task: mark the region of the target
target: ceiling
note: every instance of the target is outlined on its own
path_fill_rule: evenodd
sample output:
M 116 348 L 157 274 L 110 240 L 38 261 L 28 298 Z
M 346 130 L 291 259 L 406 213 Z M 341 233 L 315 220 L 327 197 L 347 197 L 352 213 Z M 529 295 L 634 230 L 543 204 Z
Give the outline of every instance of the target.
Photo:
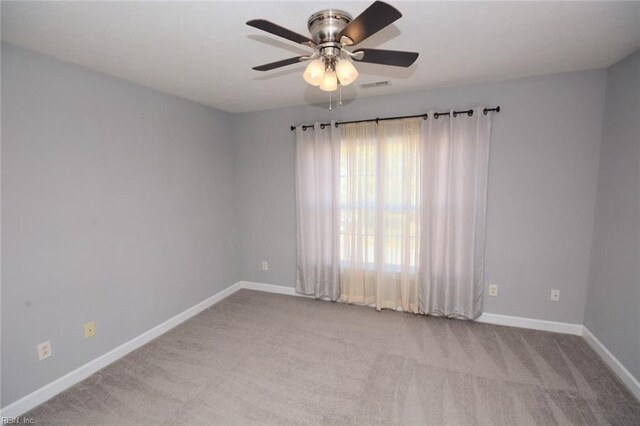
M 253 66 L 307 53 L 308 49 L 244 25 L 247 20 L 263 17 L 306 36 L 306 20 L 313 12 L 330 7 L 345 10 L 356 16 L 372 2 L 317 1 L 305 2 L 3 2 L 1 12 L 2 40 L 99 71 L 230 112 L 242 112 L 327 101 L 328 94 L 306 84 L 302 78 L 305 63 L 269 72 L 252 71 Z M 371 64 L 356 64 L 361 77 L 343 90 L 343 98 L 361 97 L 569 71 L 606 67 L 640 48 L 640 2 L 407 2 L 388 0 L 405 15 L 394 24 L 363 42 L 359 47 L 420 51 L 417 63 L 407 69 Z M 391 86 L 363 90 L 359 84 L 391 79 Z

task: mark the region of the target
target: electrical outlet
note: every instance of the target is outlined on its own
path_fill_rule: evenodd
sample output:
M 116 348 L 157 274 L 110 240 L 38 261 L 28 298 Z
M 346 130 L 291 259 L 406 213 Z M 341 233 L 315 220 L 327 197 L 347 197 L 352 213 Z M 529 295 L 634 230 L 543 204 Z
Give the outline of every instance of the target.
M 498 285 L 492 284 L 490 285 L 489 286 L 489 296 L 497 296 L 498 294 Z
M 269 266 L 268 261 L 262 261 L 262 270 L 265 271 L 269 270 Z
M 95 335 L 96 332 L 95 323 L 93 321 L 86 323 L 84 326 L 84 335 L 85 339 L 89 338 Z
M 556 301 L 556 302 L 560 300 L 560 290 L 558 289 L 552 289 L 551 292 L 550 300 L 552 301 Z
M 37 346 L 39 361 L 41 361 L 51 356 L 51 344 L 49 340 L 38 345 Z

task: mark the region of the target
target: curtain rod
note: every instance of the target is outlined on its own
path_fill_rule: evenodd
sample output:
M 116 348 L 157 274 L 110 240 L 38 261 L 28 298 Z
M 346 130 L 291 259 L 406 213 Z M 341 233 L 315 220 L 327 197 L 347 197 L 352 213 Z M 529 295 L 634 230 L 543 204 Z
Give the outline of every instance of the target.
M 426 120 L 428 117 L 428 113 L 416 115 L 390 117 L 370 119 L 350 121 L 336 122 L 334 126 L 348 124 L 367 122 L 376 122 L 400 119 L 413 118 L 421 117 Z M 469 109 L 467 110 L 453 111 L 453 116 L 455 117 L 459 114 L 466 114 L 469 116 L 473 116 L 473 109 Z M 483 113 L 485 115 L 489 112 L 494 111 L 499 113 L 501 109 L 500 106 L 492 108 L 484 108 Z M 433 119 L 437 119 L 441 116 L 449 116 L 452 112 L 436 112 Z M 313 128 L 315 125 L 301 125 L 302 130 L 305 131 L 309 128 Z M 320 123 L 321 130 L 326 126 L 330 126 L 330 123 Z M 291 131 L 295 130 L 297 126 L 290 126 Z

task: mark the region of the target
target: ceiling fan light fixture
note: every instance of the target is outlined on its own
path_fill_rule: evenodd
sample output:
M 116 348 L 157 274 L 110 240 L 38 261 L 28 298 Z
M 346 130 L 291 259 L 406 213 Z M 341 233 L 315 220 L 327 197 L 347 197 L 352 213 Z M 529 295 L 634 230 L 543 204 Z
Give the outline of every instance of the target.
M 325 65 L 323 61 L 319 59 L 316 59 L 309 63 L 304 72 L 303 77 L 306 82 L 311 85 L 315 86 L 319 86 L 323 82 L 323 78 L 325 74 Z
M 333 69 L 327 69 L 324 74 L 322 81 L 319 87 L 322 90 L 331 92 L 337 90 L 337 82 L 338 84 L 336 73 Z
M 351 61 L 345 59 L 341 59 L 336 65 L 336 73 L 341 85 L 346 86 L 352 83 L 358 77 L 358 73 Z
M 268 71 L 304 61 L 311 60 L 303 74 L 304 81 L 313 86 L 317 86 L 324 91 L 336 91 L 339 86 L 351 85 L 358 77 L 358 73 L 352 61 L 400 67 L 410 67 L 418 57 L 417 52 L 361 48 L 352 51 L 345 48 L 357 46 L 366 39 L 387 27 L 403 16 L 397 9 L 383 1 L 376 0 L 355 18 L 345 11 L 334 9 L 325 9 L 312 14 L 307 21 L 309 36 L 302 35 L 264 19 L 255 19 L 247 21 L 248 25 L 314 50 L 311 54 L 294 57 L 258 66 L 252 69 L 259 71 Z

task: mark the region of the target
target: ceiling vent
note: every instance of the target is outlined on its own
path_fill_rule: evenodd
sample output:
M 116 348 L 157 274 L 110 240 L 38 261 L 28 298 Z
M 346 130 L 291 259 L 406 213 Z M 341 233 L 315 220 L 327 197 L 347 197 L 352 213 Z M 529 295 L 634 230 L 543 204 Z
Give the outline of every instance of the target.
M 391 84 L 390 80 L 385 80 L 387 81 L 381 81 L 369 83 L 365 83 L 360 85 L 361 88 L 365 89 L 381 87 L 390 86 Z

